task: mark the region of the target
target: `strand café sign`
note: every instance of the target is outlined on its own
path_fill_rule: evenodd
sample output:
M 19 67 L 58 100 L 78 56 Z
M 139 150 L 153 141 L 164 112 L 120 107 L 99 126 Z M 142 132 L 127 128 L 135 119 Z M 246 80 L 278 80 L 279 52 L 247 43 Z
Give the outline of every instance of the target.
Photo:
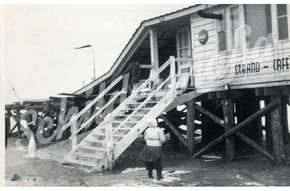
M 36 131 L 35 136 L 39 143 L 44 144 L 48 144 L 54 140 L 58 140 L 62 139 L 64 132 L 68 129 L 62 130 L 62 127 L 70 120 L 72 116 L 76 115 L 79 111 L 79 108 L 76 106 L 72 106 L 71 108 L 67 108 L 67 99 L 62 97 L 61 101 L 60 112 L 57 118 L 57 127 L 54 121 L 54 117 L 48 116 L 38 118 L 37 111 L 31 109 L 26 111 L 21 117 L 19 121 L 23 120 L 27 120 L 27 126 L 33 126 Z M 99 116 L 87 126 L 88 129 L 92 123 L 99 124 L 104 118 L 107 114 L 111 113 L 114 109 L 114 105 L 118 105 L 128 97 L 125 93 L 123 97 L 122 95 L 119 100 L 117 99 L 113 102 L 106 108 L 104 110 Z M 104 98 L 101 98 L 95 105 L 93 112 L 88 111 L 78 119 L 76 125 L 77 131 L 83 122 L 84 123 L 101 108 L 106 104 Z M 127 90 L 129 85 L 129 74 L 125 74 L 121 90 L 123 89 Z M 21 128 L 26 136 L 30 138 L 32 131 L 26 128 L 20 123 Z M 47 136 L 43 135 L 50 129 L 53 133 Z M 87 92 L 87 96 L 91 95 L 93 91 L 89 90 Z M 119 93 L 121 91 L 115 91 L 113 94 Z M 87 105 L 92 101 L 89 101 L 85 104 Z M 32 119 L 28 121 L 27 118 Z M 111 97 L 107 100 L 109 100 L 113 97 Z M 99 86 L 102 87 L 102 84 Z M 102 89 L 100 92 L 104 90 Z M 36 127 L 36 123 L 38 126 Z M 138 82 L 141 83 L 143 82 Z
M 259 62 L 251 62 L 253 63 L 243 64 L 236 64 L 235 67 L 235 75 L 240 75 L 249 74 L 258 73 L 263 69 L 269 68 L 269 65 L 264 65 L 261 69 L 261 63 Z M 290 61 L 289 63 L 290 56 L 286 57 L 274 59 L 273 60 L 272 62 L 273 66 L 273 70 L 276 71 L 289 70 L 290 68 Z

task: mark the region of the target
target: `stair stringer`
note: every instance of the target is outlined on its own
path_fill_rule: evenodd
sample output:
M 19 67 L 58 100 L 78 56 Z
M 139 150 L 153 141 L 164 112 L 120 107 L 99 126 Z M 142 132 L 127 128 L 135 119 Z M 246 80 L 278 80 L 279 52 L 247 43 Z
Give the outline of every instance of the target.
M 64 159 L 64 161 L 71 163 L 73 163 L 75 165 L 81 165 L 71 161 L 72 155 L 77 152 L 80 148 L 84 146 L 89 145 L 86 140 L 90 138 L 93 138 L 93 134 L 96 133 L 101 132 L 101 128 L 106 126 L 103 120 L 99 125 L 90 132 L 76 147 L 77 148 L 72 149 L 69 153 L 67 153 Z M 94 163 L 96 164 L 96 166 L 92 166 L 92 169 L 97 167 L 101 168 L 102 165 L 98 165 L 98 163 Z M 88 168 L 82 168 L 85 170 L 89 172 L 91 172 L 91 170 L 86 169 Z M 105 164 L 103 168 L 105 169 L 107 168 L 107 164 Z M 103 160 L 105 159 L 106 155 L 105 153 L 103 156 Z M 106 146 L 104 144 L 102 148 Z M 99 152 L 99 153 L 101 152 L 97 151 L 95 153 Z
M 174 98 L 172 98 L 172 92 L 168 91 L 160 101 L 153 107 L 152 108 L 128 133 L 116 144 L 115 145 L 113 149 L 114 156 L 114 160 L 115 160 L 133 143 L 143 132 L 147 127 L 147 120 L 150 118 L 157 118 L 164 110 L 168 105 L 174 101 Z M 106 154 L 103 161 L 91 170 L 91 172 L 94 171 L 101 171 L 100 167 L 102 166 L 104 167 L 108 167 L 107 162 L 108 164 L 108 159 Z

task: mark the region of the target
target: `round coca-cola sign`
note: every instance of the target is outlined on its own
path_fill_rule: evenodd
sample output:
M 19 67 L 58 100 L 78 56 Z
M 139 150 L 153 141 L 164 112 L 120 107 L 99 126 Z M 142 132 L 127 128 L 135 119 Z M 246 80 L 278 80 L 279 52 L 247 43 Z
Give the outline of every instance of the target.
M 207 43 L 206 42 L 208 41 L 209 36 L 208 35 L 208 31 L 204 29 L 200 31 L 198 35 L 198 38 L 199 42 L 203 45 Z

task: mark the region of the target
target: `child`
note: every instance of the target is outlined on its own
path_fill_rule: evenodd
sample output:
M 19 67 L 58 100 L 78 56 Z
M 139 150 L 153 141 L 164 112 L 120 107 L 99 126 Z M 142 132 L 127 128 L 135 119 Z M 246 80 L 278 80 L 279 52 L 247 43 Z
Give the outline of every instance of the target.
M 154 168 L 155 170 L 156 168 L 157 175 L 157 179 L 159 180 L 163 178 L 162 175 L 162 166 L 161 162 L 162 150 L 162 145 L 166 140 L 163 130 L 158 127 L 156 119 L 152 118 L 151 118 L 147 120 L 148 126 L 144 133 L 144 137 L 146 142 L 146 144 L 142 152 L 141 153 L 141 157 L 144 162 L 145 162 L 146 169 L 148 170 L 148 176 L 149 178 L 153 178 L 152 172 Z

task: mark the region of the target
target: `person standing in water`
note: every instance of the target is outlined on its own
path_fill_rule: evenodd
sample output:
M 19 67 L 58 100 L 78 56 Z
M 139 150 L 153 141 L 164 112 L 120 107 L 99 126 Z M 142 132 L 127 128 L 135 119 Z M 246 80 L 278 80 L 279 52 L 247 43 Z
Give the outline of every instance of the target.
M 152 118 L 151 118 L 147 120 L 148 126 L 144 133 L 144 137 L 146 142 L 146 144 L 144 148 L 141 153 L 141 157 L 144 162 L 145 162 L 145 166 L 148 172 L 148 176 L 149 178 L 153 178 L 153 169 L 156 169 L 157 175 L 157 179 L 159 180 L 163 178 L 162 175 L 162 165 L 161 161 L 162 153 L 162 145 L 166 140 L 163 130 L 159 128 L 156 119 Z

